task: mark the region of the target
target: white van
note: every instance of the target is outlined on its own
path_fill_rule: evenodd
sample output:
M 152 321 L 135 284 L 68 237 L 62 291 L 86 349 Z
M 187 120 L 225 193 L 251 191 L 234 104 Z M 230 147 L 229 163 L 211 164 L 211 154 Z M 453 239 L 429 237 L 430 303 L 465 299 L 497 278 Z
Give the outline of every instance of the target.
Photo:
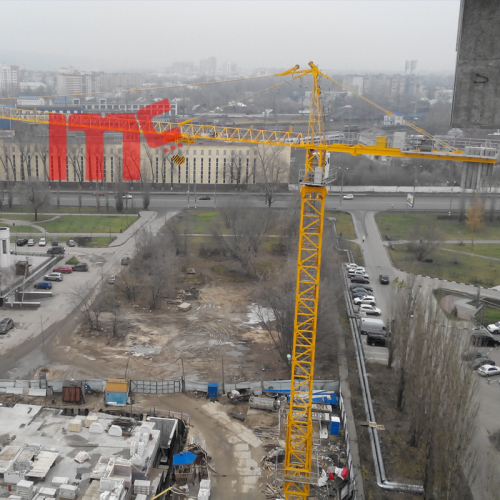
M 368 334 L 368 332 L 374 333 L 378 333 L 387 334 L 387 329 L 385 324 L 383 320 L 379 319 L 369 318 L 363 318 L 362 316 L 360 323 L 360 327 L 359 329 L 361 334 Z

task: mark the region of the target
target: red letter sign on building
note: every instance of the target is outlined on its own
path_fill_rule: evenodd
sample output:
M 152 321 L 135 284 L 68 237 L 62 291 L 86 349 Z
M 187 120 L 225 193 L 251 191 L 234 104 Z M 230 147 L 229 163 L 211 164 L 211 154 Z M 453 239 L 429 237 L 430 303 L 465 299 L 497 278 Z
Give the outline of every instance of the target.
M 140 130 L 134 114 L 130 113 L 110 114 L 103 118 L 100 114 L 74 114 L 69 116 L 69 130 L 86 132 L 86 181 L 102 181 L 104 177 L 104 133 L 108 131 L 117 131 L 123 133 L 123 180 L 140 180 Z M 54 113 L 49 115 L 49 181 L 67 180 L 66 170 L 67 164 L 67 142 L 66 115 Z M 157 132 L 152 121 L 152 117 L 169 112 L 171 107 L 167 98 L 159 102 L 145 107 L 137 112 L 139 123 L 148 145 L 153 148 L 164 146 L 165 144 L 178 141 L 181 137 L 180 128 L 176 127 L 164 133 Z

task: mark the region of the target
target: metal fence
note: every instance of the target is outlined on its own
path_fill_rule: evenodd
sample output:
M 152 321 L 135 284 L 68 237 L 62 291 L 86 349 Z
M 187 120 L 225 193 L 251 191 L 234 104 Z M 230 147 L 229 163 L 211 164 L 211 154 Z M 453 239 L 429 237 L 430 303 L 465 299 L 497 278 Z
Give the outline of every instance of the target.
M 344 439 L 346 444 L 346 448 L 347 464 L 349 472 L 350 480 L 346 491 L 343 490 L 341 493 L 341 498 L 344 498 L 350 494 L 352 499 L 353 500 L 357 500 L 357 490 L 352 457 L 350 447 L 350 438 L 347 426 L 347 418 L 346 414 L 342 394 L 340 386 L 339 388 L 339 405 L 341 422 L 344 432 Z
M 132 393 L 153 394 L 165 394 L 182 392 L 182 382 L 180 379 L 178 380 L 148 381 L 149 380 L 130 380 L 130 390 Z

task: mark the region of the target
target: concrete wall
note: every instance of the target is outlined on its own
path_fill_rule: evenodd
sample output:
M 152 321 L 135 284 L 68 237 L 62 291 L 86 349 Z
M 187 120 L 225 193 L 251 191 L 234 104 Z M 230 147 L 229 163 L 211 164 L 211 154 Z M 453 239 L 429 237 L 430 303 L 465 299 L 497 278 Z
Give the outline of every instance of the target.
M 492 129 L 500 127 L 500 94 L 497 89 L 500 82 L 500 60 L 498 56 L 498 48 L 500 44 L 500 2 L 496 0 L 462 0 L 459 27 L 458 46 L 451 126 L 461 128 L 488 128 Z

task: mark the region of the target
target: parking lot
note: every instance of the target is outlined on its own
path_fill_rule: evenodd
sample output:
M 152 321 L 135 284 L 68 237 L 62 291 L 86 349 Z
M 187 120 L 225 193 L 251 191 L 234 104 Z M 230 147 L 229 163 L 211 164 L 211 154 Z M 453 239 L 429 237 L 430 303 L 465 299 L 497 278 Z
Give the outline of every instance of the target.
M 364 283 L 372 289 L 372 291 L 366 289 L 366 294 L 374 298 L 375 306 L 373 307 L 380 309 L 381 315 L 373 315 L 360 312 L 360 318 L 372 318 L 382 320 L 385 324 L 386 328 L 388 328 L 388 316 L 386 307 L 384 305 L 388 303 L 388 300 L 384 300 L 386 295 L 389 295 L 390 286 L 378 284 L 378 279 L 374 279 L 367 273 L 365 273 L 370 283 Z M 388 359 L 388 348 L 380 345 L 368 345 L 368 335 L 361 335 L 361 337 L 367 361 L 370 361 L 382 363 L 387 363 Z M 363 287 L 363 283 L 352 283 L 348 276 L 348 280 L 349 287 L 354 286 L 358 286 L 361 291 Z M 352 304 L 355 312 L 359 312 L 360 306 Z M 348 273 L 348 268 L 346 267 L 344 272 Z M 352 299 L 351 291 L 349 289 L 349 295 Z M 379 300 L 379 297 L 384 297 L 383 300 Z M 363 296 L 360 291 L 360 296 Z
M 81 262 L 87 263 L 89 268 L 88 272 L 74 272 L 70 274 L 65 274 L 62 281 L 52 281 L 52 297 L 36 300 L 42 303 L 37 310 L 25 309 L 16 309 L 4 306 L 0 313 L 0 320 L 4 318 L 12 318 L 14 322 L 14 328 L 5 335 L 0 335 L 0 354 L 4 354 L 30 339 L 44 332 L 49 327 L 66 318 L 75 311 L 75 302 L 72 295 L 76 288 L 82 288 L 91 291 L 103 280 L 106 287 L 109 276 L 119 274 L 121 267 L 120 261 L 123 257 L 133 255 L 135 240 L 132 236 L 134 232 L 133 226 L 126 231 L 130 233 L 121 235 L 122 243 L 114 247 L 102 248 L 92 248 L 66 247 L 64 258 L 51 268 L 50 271 L 59 265 L 65 265 L 66 261 L 74 256 Z M 18 261 L 22 251 L 23 256 L 46 254 L 47 247 L 29 246 L 17 247 L 12 243 L 12 249 L 17 253 Z M 150 213 L 147 224 L 154 234 L 174 212 L 170 212 L 167 217 L 153 218 L 156 214 Z M 8 374 L 11 378 L 37 367 L 22 366 L 20 362 L 13 373 Z M 34 283 L 25 289 L 29 291 L 34 290 Z M 42 277 L 35 282 L 44 281 Z

